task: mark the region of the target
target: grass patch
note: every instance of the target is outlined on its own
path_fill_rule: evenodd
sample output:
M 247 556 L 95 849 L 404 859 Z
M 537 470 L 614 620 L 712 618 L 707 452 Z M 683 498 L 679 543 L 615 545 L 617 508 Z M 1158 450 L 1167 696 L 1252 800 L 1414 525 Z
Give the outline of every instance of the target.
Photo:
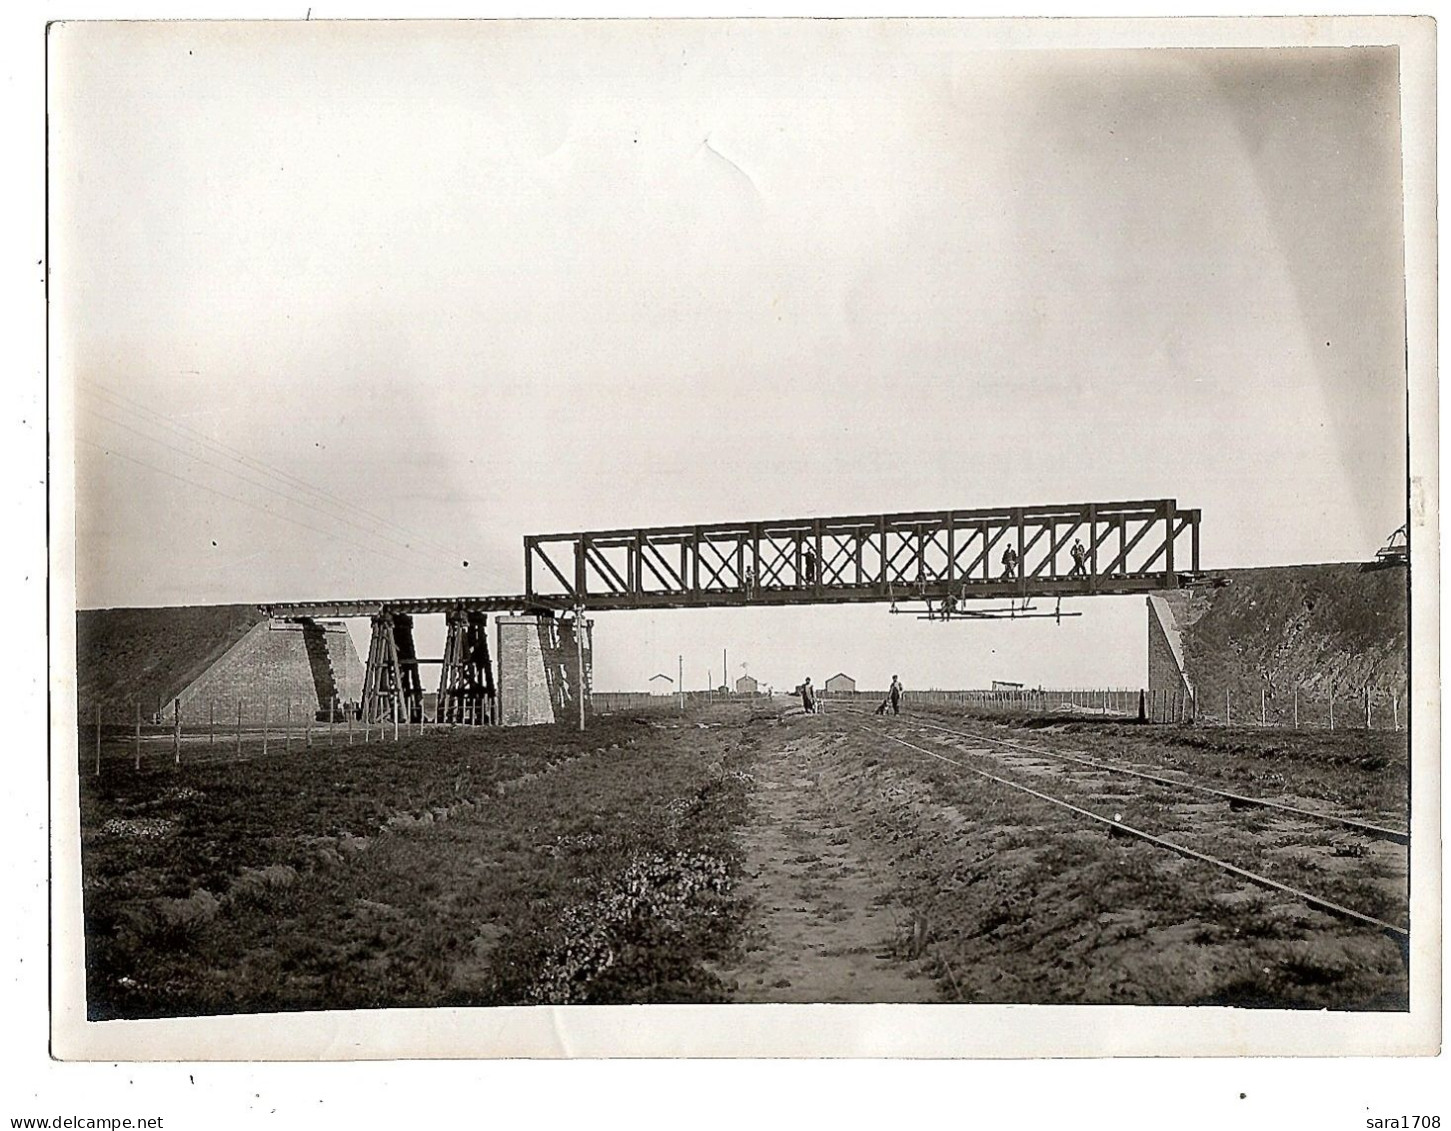
M 590 1002 L 721 1000 L 727 991 L 709 967 L 732 946 L 739 913 L 732 894 L 739 865 L 733 835 L 744 815 L 751 745 L 725 729 L 655 731 L 624 720 L 602 720 L 586 733 L 550 727 L 426 736 L 393 746 L 319 752 L 274 767 L 270 762 L 184 768 L 185 800 L 164 800 L 177 777 L 169 772 L 111 781 L 83 798 L 89 1011 L 93 1018 L 175 1016 L 309 1009 Z M 118 837 L 100 832 L 107 821 L 143 810 L 171 824 L 157 835 Z

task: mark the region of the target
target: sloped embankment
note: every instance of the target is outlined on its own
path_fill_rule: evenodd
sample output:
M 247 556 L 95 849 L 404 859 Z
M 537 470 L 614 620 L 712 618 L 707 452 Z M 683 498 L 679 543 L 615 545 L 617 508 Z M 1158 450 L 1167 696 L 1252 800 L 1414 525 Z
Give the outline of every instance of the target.
M 1226 689 L 1248 717 L 1259 715 L 1261 691 L 1265 693 L 1267 713 L 1278 716 L 1292 711 L 1296 687 L 1306 706 L 1328 700 L 1332 688 L 1349 715 L 1367 687 L 1382 707 L 1393 696 L 1403 702 L 1408 678 L 1408 574 L 1403 568 L 1365 571 L 1356 563 L 1344 563 L 1227 571 L 1228 584 L 1216 588 L 1182 591 L 1165 603 L 1171 610 L 1188 679 L 1198 695 L 1201 711 L 1221 709 Z
M 138 701 L 148 715 L 203 673 L 264 618 L 257 607 L 249 605 L 220 605 L 214 606 L 80 610 L 77 614 L 77 666 L 79 718 L 89 723 L 98 707 L 107 722 L 128 722 Z

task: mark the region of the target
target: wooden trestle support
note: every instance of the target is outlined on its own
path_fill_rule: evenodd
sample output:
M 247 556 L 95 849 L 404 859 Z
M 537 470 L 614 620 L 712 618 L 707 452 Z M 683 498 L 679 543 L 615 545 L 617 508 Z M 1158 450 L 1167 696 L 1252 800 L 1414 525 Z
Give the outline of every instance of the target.
M 416 723 L 426 721 L 420 665 L 441 662 L 442 668 L 434 717 L 431 721 L 473 725 L 491 724 L 497 722 L 497 699 L 487 638 L 487 616 L 480 612 L 456 609 L 447 613 L 447 639 L 442 661 L 417 657 L 411 614 L 385 612 L 374 615 L 362 700 L 363 718 L 383 723 L 393 720 L 396 703 L 398 720 Z
M 486 613 L 457 609 L 448 614 L 446 639 L 436 712 L 436 721 L 463 724 L 491 724 L 497 722 L 497 698 L 489 652 Z
M 368 660 L 365 672 L 362 706 L 364 719 L 374 722 L 388 722 L 395 718 L 404 722 L 421 722 L 423 713 L 422 687 L 413 635 L 413 618 L 407 614 L 385 612 L 371 617 L 372 627 Z

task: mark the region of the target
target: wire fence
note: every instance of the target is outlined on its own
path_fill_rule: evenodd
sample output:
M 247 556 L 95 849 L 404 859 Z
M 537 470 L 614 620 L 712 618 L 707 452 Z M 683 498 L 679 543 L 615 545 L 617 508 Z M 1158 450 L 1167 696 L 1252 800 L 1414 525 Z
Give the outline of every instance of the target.
M 909 706 L 914 703 L 955 706 L 985 713 L 1066 713 L 1111 717 L 1138 717 L 1140 705 L 1140 689 L 1120 688 L 953 690 L 907 690 L 902 699 Z M 856 695 L 880 699 L 886 694 L 869 692 Z
M 1410 724 L 1405 685 L 1348 687 L 1264 684 L 1255 690 L 1240 686 L 1186 690 L 1121 688 L 957 690 L 906 690 L 902 705 L 948 706 L 983 714 L 1063 714 L 1164 724 L 1303 729 L 1403 730 Z M 485 719 L 443 722 L 394 717 L 381 722 L 366 720 L 335 702 L 332 710 L 301 702 L 240 699 L 234 702 L 211 701 L 204 723 L 174 704 L 172 721 L 160 724 L 136 703 L 132 723 L 103 722 L 99 707 L 91 720 L 80 722 L 80 760 L 99 775 L 104 764 L 128 758 L 138 771 L 144 763 L 184 763 L 250 759 L 311 749 L 397 741 L 431 732 L 482 723 Z M 681 711 L 692 706 L 759 700 L 767 693 L 687 692 L 667 696 L 641 692 L 593 692 L 590 709 L 599 714 L 646 710 Z M 886 691 L 819 692 L 816 702 L 882 703 Z
M 1398 731 L 1409 727 L 1409 705 L 1405 685 L 1386 686 L 1370 684 L 1337 686 L 1326 682 L 1307 684 L 1266 683 L 1259 685 L 1201 686 L 1188 695 L 1190 719 L 1204 725 L 1333 730 L 1345 729 Z
M 1164 724 L 1301 729 L 1348 729 L 1400 731 L 1409 724 L 1405 687 L 1364 686 L 1338 688 L 1331 685 L 1266 685 L 1254 689 L 1241 686 L 1197 689 L 1147 689 L 1111 688 L 1089 689 L 939 690 L 906 691 L 903 702 L 957 707 L 988 714 L 1060 714 L 1126 718 Z M 885 693 L 857 692 L 854 699 L 878 699 Z
M 379 723 L 359 717 L 360 713 L 335 701 L 331 711 L 315 702 L 246 700 L 208 702 L 205 721 L 198 721 L 195 703 L 186 714 L 174 702 L 171 722 L 157 723 L 154 714 L 144 716 L 140 704 L 136 702 L 131 723 L 106 722 L 97 707 L 90 720 L 80 720 L 80 763 L 98 776 L 106 765 L 129 761 L 134 769 L 168 763 L 176 766 L 298 753 L 317 748 L 396 742 L 423 734 L 475 723 L 416 721 L 397 715 Z
M 766 692 L 728 692 L 717 690 L 696 690 L 663 694 L 637 691 L 591 692 L 590 703 L 592 711 L 599 714 L 607 714 L 625 711 L 663 710 L 679 710 L 684 706 L 756 701 L 768 697 Z

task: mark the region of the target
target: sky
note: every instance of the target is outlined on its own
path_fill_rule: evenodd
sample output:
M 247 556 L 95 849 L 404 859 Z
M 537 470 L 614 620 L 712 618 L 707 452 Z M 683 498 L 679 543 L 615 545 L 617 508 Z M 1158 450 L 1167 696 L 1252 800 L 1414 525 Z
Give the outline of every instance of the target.
M 681 22 L 65 25 L 51 35 L 51 333 L 55 379 L 74 390 L 77 600 L 80 607 L 520 592 L 523 534 L 573 529 L 1163 496 L 1200 509 L 1206 568 L 1367 558 L 1405 518 L 1406 376 L 1397 53 L 1392 49 L 981 51 L 964 23 Z M 687 687 L 719 681 L 720 658 L 778 687 L 846 670 L 864 686 L 977 687 L 996 677 L 1043 685 L 1139 686 L 1146 660 L 1143 599 L 1092 598 L 1062 622 L 929 624 L 879 608 L 613 613 L 597 618 L 596 687 L 635 688 L 684 659 Z

